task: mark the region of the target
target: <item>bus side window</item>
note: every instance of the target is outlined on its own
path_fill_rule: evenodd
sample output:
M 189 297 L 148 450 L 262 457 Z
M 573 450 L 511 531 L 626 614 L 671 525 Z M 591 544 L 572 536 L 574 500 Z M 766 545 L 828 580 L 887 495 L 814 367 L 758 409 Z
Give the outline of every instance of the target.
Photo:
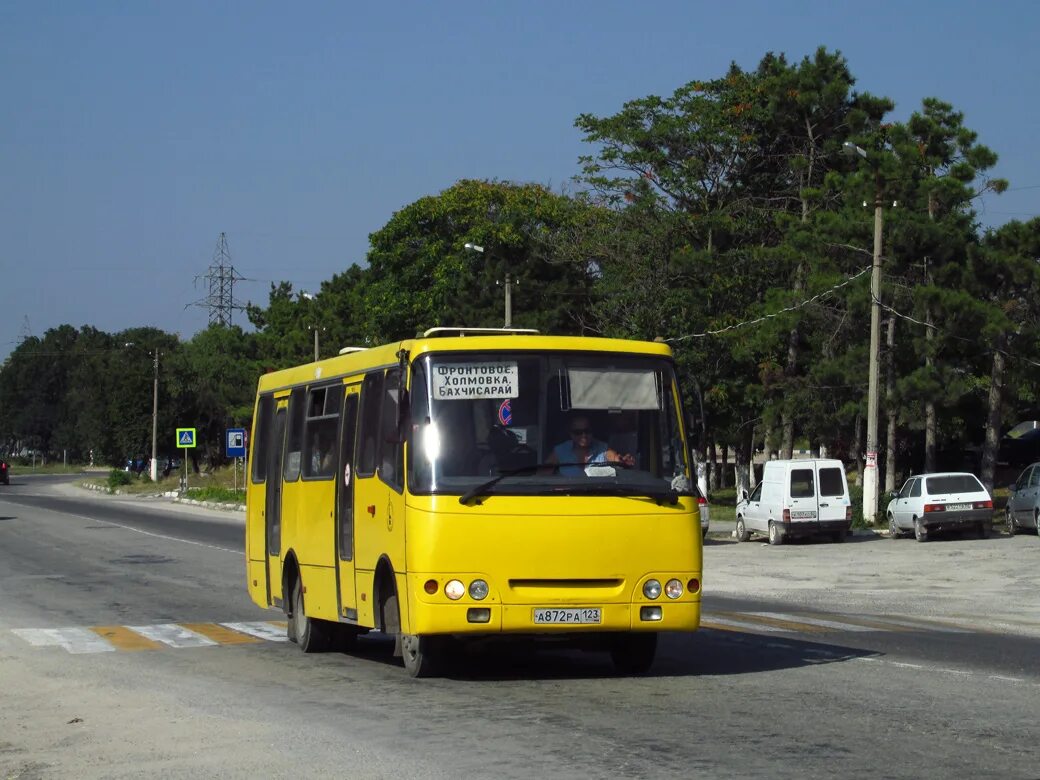
M 265 483 L 267 476 L 267 466 L 269 442 L 272 417 L 274 406 L 274 400 L 271 394 L 261 395 L 256 413 L 256 421 L 252 446 L 252 482 L 257 483 Z
M 366 375 L 362 384 L 361 399 L 359 449 L 356 467 L 357 477 L 369 477 L 374 475 L 377 466 L 380 411 L 383 388 L 383 372 L 375 371 Z
M 399 368 L 387 369 L 384 387 L 379 442 L 379 468 L 380 478 L 389 485 L 399 490 L 403 487 L 403 451 L 398 428 L 399 417 L 398 412 L 400 393 L 399 387 L 400 373 Z
M 339 424 L 339 415 L 343 397 L 342 385 L 336 384 L 309 389 L 308 411 L 306 420 L 303 453 L 303 478 L 332 478 L 336 470 L 336 440 Z
M 299 478 L 301 470 L 302 452 L 303 426 L 306 399 L 304 388 L 299 387 L 292 390 L 289 401 L 288 412 L 288 433 L 286 439 L 286 457 L 283 472 L 283 481 L 292 482 Z

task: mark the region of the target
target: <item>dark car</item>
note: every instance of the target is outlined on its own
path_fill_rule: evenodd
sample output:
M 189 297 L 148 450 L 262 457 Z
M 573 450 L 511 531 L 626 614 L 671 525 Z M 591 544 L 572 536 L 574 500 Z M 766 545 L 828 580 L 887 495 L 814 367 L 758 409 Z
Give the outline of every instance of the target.
M 10 485 L 10 470 L 9 465 L 6 460 L 0 459 L 0 483 L 7 485 Z

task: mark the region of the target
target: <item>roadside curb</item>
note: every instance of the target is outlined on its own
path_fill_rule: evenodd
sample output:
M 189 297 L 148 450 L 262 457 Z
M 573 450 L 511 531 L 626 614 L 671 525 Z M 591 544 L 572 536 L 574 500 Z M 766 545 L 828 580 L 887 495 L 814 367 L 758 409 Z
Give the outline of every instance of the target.
M 111 489 L 106 485 L 94 483 L 81 483 L 83 488 L 97 492 L 113 495 L 152 499 L 158 498 L 188 505 L 212 509 L 217 509 L 226 511 L 245 512 L 244 504 L 229 502 L 219 502 L 205 501 L 183 497 L 176 491 L 170 491 L 152 494 L 131 493 L 120 489 Z

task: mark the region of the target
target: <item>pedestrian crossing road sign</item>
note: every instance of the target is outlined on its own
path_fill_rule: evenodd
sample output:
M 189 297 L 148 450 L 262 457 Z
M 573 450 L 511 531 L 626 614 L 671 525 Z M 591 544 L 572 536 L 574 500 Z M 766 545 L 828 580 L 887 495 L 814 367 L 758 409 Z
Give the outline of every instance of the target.
M 176 434 L 177 442 L 176 446 L 179 448 L 194 448 L 196 445 L 196 428 L 176 428 Z

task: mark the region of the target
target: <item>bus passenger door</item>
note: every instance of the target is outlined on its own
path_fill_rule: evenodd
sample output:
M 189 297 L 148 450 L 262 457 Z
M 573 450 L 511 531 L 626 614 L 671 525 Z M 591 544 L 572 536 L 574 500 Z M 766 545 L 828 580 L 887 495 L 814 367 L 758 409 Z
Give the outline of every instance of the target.
M 340 441 L 339 473 L 337 479 L 336 520 L 337 575 L 339 591 L 340 615 L 350 620 L 357 620 L 357 595 L 355 585 L 354 544 L 354 516 L 355 446 L 360 384 L 347 386 L 344 400 Z
M 267 569 L 269 592 L 273 604 L 281 606 L 281 560 L 280 556 L 281 536 L 281 513 L 282 509 L 284 441 L 286 426 L 286 402 L 282 399 L 276 412 L 273 427 L 269 450 L 268 479 L 265 508 L 267 548 Z

